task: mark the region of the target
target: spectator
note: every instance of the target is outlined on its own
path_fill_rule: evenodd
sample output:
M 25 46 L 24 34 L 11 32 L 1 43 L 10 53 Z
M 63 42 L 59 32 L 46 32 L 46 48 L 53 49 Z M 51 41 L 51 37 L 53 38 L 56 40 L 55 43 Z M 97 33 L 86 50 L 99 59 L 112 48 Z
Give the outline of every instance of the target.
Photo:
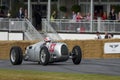
M 96 37 L 97 35 L 96 39 L 102 39 L 102 38 L 99 32 L 96 32 Z
M 113 38 L 113 34 L 111 33 L 107 33 L 106 31 L 104 38 L 105 39 L 109 39 Z
M 116 17 L 115 10 L 116 9 L 112 8 L 109 14 L 109 19 L 112 20 L 116 20 Z
M 108 38 L 113 38 L 114 34 L 113 36 L 113 33 L 112 33 L 108 35 Z
M 118 21 L 120 21 L 120 11 L 118 14 Z
M 76 14 L 73 10 L 72 15 L 72 20 L 75 21 L 76 21 Z
M 89 21 L 91 20 L 91 14 L 89 13 L 87 13 L 86 20 Z
M 115 37 L 114 36 L 113 32 L 112 34 L 111 32 L 111 38 Z
M 52 15 L 51 13 L 51 20 L 53 20 L 57 18 L 56 11 L 53 11 Z
M 28 19 L 28 12 L 26 8 L 24 11 L 24 18 Z
M 98 13 L 96 9 L 94 12 L 94 18 L 96 21 L 98 17 Z
M 107 14 L 108 13 L 104 12 L 103 11 L 102 20 L 106 20 L 107 18 Z
M 107 32 L 105 32 L 105 34 L 104 39 L 108 39 L 109 37 L 107 36 L 109 36 Z
M 1 8 L 0 11 L 0 17 L 5 17 L 4 12 Z
M 20 7 L 18 13 L 17 14 L 17 18 L 21 18 L 19 19 L 24 18 L 24 12 L 22 7 Z
M 86 24 L 85 29 L 85 30 L 89 31 L 90 29 L 90 22 L 89 22 L 91 19 L 91 14 L 89 13 L 88 12 L 85 18 L 86 22 L 87 20 L 88 22 L 84 24 Z
M 77 22 L 81 21 L 82 17 L 83 18 L 80 12 L 78 12 L 76 16 L 76 20 Z

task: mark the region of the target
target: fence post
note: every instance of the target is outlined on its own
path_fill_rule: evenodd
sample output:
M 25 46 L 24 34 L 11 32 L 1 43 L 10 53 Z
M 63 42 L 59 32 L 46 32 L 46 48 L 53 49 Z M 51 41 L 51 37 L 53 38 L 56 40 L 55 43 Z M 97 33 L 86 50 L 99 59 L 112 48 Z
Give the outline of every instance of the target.
M 101 21 L 101 19 L 102 18 L 98 17 L 97 22 L 98 22 L 97 31 L 99 31 L 100 33 L 101 23 L 100 25 Z

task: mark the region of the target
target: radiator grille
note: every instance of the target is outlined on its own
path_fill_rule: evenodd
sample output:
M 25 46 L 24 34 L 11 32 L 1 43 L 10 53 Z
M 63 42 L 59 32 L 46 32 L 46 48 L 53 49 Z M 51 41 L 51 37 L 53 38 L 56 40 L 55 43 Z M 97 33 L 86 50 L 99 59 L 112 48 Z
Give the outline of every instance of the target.
M 68 49 L 66 45 L 62 45 L 61 48 L 61 54 L 64 55 L 68 55 Z

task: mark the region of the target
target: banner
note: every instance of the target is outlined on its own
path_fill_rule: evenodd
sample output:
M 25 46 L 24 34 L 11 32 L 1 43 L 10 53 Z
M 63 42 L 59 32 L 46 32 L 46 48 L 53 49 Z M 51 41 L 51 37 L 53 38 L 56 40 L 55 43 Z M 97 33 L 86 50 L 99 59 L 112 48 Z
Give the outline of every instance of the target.
M 109 54 L 120 53 L 120 42 L 116 42 L 112 43 L 113 42 L 109 43 L 105 43 L 104 46 L 104 54 Z

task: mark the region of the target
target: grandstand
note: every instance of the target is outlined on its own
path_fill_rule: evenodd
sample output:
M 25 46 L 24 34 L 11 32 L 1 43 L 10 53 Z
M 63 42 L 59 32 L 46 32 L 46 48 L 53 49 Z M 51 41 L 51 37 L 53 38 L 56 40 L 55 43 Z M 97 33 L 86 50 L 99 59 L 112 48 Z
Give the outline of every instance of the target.
M 104 37 L 105 32 L 114 34 L 114 38 L 120 38 L 119 33 L 120 35 L 120 26 L 119 28 L 120 22 L 117 20 L 102 20 L 100 19 L 96 20 L 88 21 L 84 19 L 79 22 L 74 21 L 71 19 L 55 19 L 54 21 L 50 21 L 49 24 L 50 26 L 45 26 L 45 24 L 42 25 L 43 29 L 44 30 L 48 32 L 50 31 L 46 29 L 51 26 L 53 29 L 55 31 L 58 33 L 59 33 L 60 37 L 63 39 L 73 39 L 71 40 L 76 39 L 74 40 L 78 39 L 76 40 L 87 39 L 95 39 L 96 33 L 96 32 L 100 32 L 102 36 L 103 39 Z M 47 21 L 48 20 L 44 19 L 43 18 L 42 23 L 47 23 Z M 90 23 L 92 23 L 93 24 L 91 28 Z
M 1 18 L 0 21 L 0 36 L 1 36 L 0 40 L 43 40 L 44 37 L 48 36 L 52 38 L 53 40 L 70 39 L 94 39 L 96 34 L 94 34 L 98 31 L 103 34 L 102 36 L 104 36 L 105 31 L 106 32 L 115 34 L 115 38 L 119 38 L 120 36 L 119 37 L 120 32 L 119 27 L 120 23 L 116 20 L 117 21 L 112 21 L 108 20 L 104 21 L 100 20 L 91 22 L 93 23 L 93 25 L 91 29 L 90 26 L 90 21 L 84 21 L 78 22 L 74 22 L 69 19 L 56 19 L 53 21 L 49 21 L 49 22 L 45 19 L 42 20 L 42 30 L 40 31 L 36 30 L 29 20 L 25 19 L 9 18 Z

